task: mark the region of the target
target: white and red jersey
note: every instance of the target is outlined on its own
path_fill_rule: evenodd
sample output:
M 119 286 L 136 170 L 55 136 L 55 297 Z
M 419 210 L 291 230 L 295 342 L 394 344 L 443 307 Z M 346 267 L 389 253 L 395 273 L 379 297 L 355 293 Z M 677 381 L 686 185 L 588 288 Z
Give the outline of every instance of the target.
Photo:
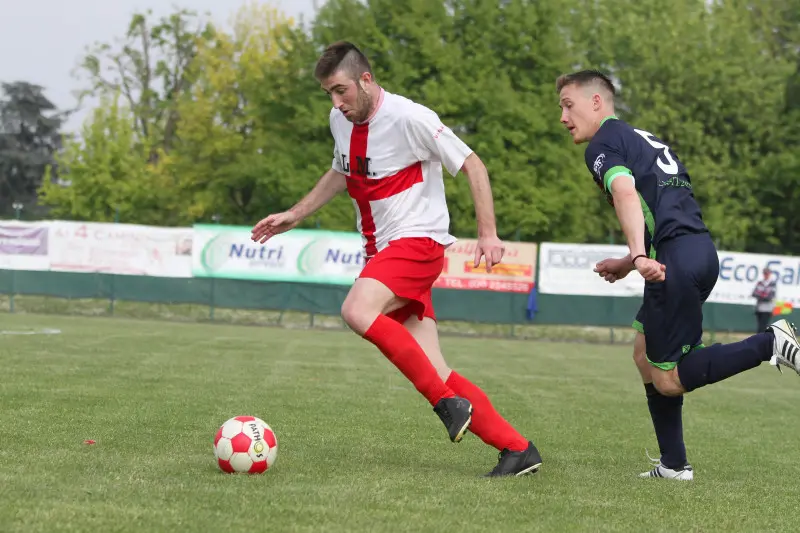
M 339 111 L 333 107 L 330 116 L 330 126 L 334 141 L 333 169 L 347 176 L 347 190 L 353 201 L 357 215 L 357 228 L 361 232 L 366 254 L 369 258 L 387 246 L 390 241 L 405 237 L 428 237 L 445 246 L 457 241 L 449 232 L 449 214 L 446 202 L 442 165 L 455 177 L 472 150 L 443 124 L 435 112 L 404 97 L 381 90 L 381 98 L 375 111 L 368 120 L 360 124 L 353 124 Z

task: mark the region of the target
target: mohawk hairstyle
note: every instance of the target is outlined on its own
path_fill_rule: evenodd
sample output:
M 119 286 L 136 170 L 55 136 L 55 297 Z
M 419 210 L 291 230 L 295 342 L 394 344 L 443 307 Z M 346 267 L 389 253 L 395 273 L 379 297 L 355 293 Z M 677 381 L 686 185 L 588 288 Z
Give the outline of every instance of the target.
M 346 41 L 338 41 L 328 46 L 320 57 L 315 68 L 315 77 L 319 80 L 323 80 L 329 77 L 338 71 L 344 71 L 351 79 L 356 80 L 365 72 L 372 74 L 371 67 L 367 58 L 353 43 Z
M 580 87 L 584 87 L 588 85 L 595 85 L 609 93 L 613 101 L 616 91 L 614 86 L 609 77 L 605 74 L 597 70 L 589 69 L 559 76 L 556 82 L 556 92 L 559 93 L 565 87 L 569 85 L 576 85 Z

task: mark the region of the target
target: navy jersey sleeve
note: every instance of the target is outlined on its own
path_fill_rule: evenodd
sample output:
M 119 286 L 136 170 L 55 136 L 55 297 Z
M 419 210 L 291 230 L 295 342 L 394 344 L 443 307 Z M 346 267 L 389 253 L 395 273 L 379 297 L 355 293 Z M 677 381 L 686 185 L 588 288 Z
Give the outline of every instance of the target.
M 592 173 L 593 178 L 598 187 L 605 192 L 610 193 L 611 184 L 616 177 L 623 176 L 630 176 L 633 180 L 633 174 L 626 163 L 625 158 L 625 149 L 620 135 L 603 135 L 599 138 L 595 137 L 589 144 L 585 153 L 585 159 L 587 167 Z

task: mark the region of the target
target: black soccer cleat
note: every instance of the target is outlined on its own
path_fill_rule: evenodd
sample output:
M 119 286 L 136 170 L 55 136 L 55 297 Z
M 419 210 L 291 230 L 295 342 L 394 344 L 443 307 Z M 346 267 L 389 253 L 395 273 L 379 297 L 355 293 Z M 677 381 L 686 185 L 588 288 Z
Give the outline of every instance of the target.
M 542 459 L 538 450 L 530 440 L 526 450 L 518 452 L 511 451 L 507 448 L 502 450 L 498 456 L 498 463 L 492 471 L 483 476 L 486 477 L 519 476 L 536 473 L 542 465 Z
M 444 398 L 439 401 L 433 409 L 440 418 L 446 427 L 452 442 L 459 442 L 467 431 L 471 423 L 472 405 L 468 400 L 457 396 L 450 398 Z

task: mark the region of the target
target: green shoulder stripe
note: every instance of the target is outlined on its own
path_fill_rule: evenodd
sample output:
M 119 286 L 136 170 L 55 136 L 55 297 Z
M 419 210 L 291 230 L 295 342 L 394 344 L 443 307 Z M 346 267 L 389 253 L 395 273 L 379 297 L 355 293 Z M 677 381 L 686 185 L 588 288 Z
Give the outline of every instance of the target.
M 605 189 L 610 192 L 610 187 L 613 180 L 618 176 L 627 175 L 633 178 L 632 172 L 626 167 L 622 166 L 615 166 L 608 170 L 605 174 L 603 179 L 604 183 Z

